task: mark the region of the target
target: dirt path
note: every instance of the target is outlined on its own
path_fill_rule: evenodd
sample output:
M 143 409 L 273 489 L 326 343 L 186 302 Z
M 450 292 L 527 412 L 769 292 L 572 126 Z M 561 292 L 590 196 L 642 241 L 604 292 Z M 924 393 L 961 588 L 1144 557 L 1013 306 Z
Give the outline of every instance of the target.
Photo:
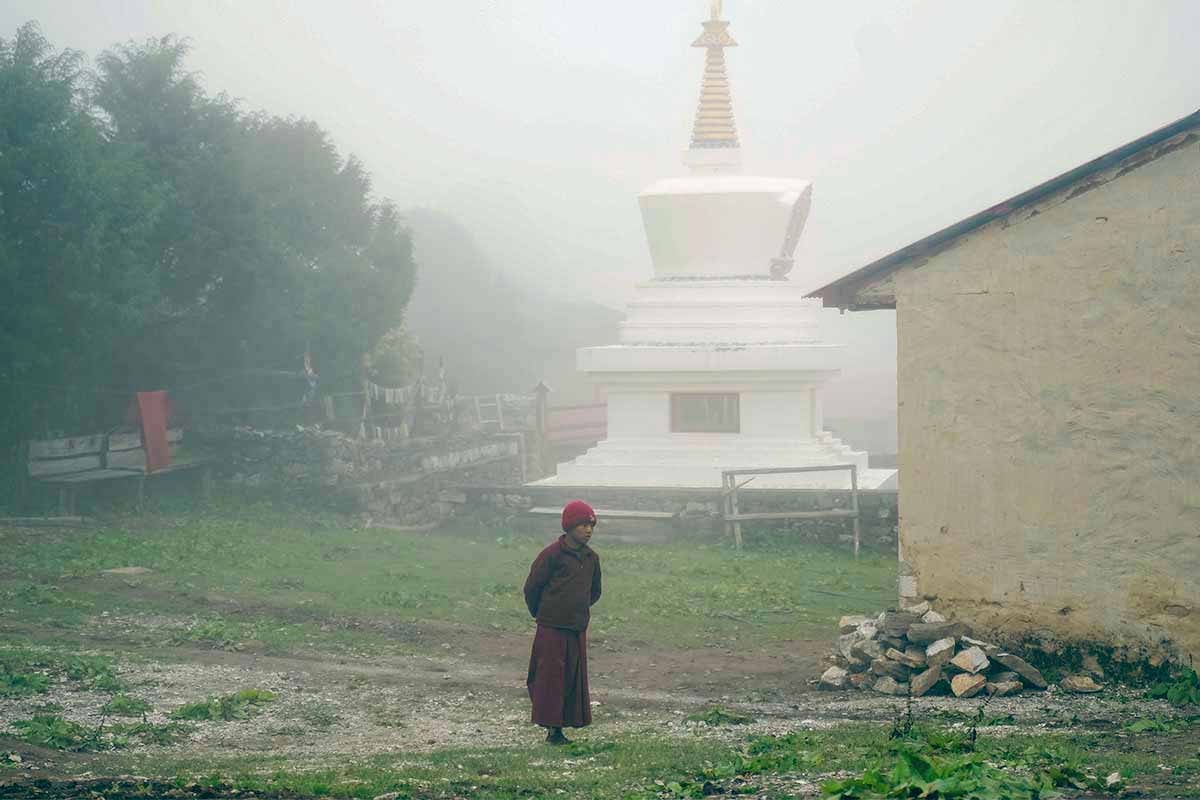
M 166 747 L 149 747 L 121 758 L 132 769 L 169 755 L 219 759 L 258 753 L 303 758 L 308 763 L 386 753 L 420 753 L 451 747 L 509 746 L 535 743 L 542 733 L 529 723 L 524 683 L 529 637 L 476 631 L 456 626 L 421 625 L 425 652 L 365 658 L 322 653 L 287 657 L 191 647 L 151 648 L 128 644 L 120 672 L 134 694 L 152 704 L 151 722 L 167 722 L 166 712 L 185 703 L 248 688 L 272 690 L 279 698 L 256 717 L 232 723 L 202 723 L 185 743 Z M 605 737 L 631 731 L 693 736 L 697 727 L 685 717 L 711 703 L 753 715 L 753 725 L 704 731 L 705 735 L 740 739 L 750 734 L 829 726 L 848 720 L 889 721 L 902 709 L 899 699 L 866 693 L 828 695 L 811 689 L 826 643 L 796 642 L 746 653 L 717 650 L 674 650 L 636 641 L 614 646 L 592 643 L 591 678 L 596 723 L 584 736 Z M 1084 697 L 1057 693 L 995 700 L 989 706 L 990 715 L 1012 714 L 1015 724 L 1043 729 L 1060 724 L 1109 726 L 1148 713 L 1144 703 L 1130 704 L 1120 696 Z M 95 726 L 108 694 L 55 687 L 46 695 L 0 701 L 0 726 L 29 715 L 48 703 L 59 704 L 63 717 Z M 28 775 L 103 773 L 113 755 L 68 755 L 26 747 L 6 739 L 0 748 L 27 755 Z M 950 710 L 973 714 L 979 702 L 925 697 L 917 704 L 919 713 Z M 122 646 L 119 640 L 106 636 L 92 644 L 110 652 Z

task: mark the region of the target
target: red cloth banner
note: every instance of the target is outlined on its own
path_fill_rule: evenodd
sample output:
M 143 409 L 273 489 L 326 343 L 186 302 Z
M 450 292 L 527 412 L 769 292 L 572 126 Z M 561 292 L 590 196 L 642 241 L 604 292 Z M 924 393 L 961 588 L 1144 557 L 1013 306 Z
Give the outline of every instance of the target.
M 146 472 L 150 473 L 170 466 L 170 452 L 167 437 L 168 403 L 168 393 L 164 390 L 149 392 L 139 392 L 136 397 L 143 445 L 146 456 Z

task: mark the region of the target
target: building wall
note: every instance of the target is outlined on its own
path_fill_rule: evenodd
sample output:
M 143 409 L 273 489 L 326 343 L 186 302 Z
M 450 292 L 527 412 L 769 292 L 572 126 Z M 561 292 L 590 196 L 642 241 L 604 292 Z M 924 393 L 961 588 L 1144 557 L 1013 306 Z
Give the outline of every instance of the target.
M 1170 641 L 1183 652 L 1200 659 L 1200 138 L 1195 131 L 957 240 L 952 246 L 895 273 L 898 330 L 901 546 L 902 590 L 930 596 L 981 624 L 1011 631 L 1047 630 L 1065 638 Z

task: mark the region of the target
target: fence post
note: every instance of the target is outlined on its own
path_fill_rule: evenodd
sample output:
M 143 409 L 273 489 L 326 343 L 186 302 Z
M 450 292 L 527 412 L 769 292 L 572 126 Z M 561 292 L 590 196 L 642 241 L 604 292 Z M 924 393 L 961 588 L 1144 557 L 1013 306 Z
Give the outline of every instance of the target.
M 852 496 L 852 509 L 854 513 L 853 522 L 853 552 L 855 560 L 859 559 L 860 541 L 860 519 L 858 489 L 857 470 L 857 466 L 853 464 L 850 467 L 850 472 Z
M 552 470 L 550 459 L 550 450 L 547 438 L 547 396 L 552 389 L 541 379 L 533 389 L 535 396 L 537 443 L 537 452 L 539 461 L 538 472 L 540 477 L 544 477 L 550 474 Z

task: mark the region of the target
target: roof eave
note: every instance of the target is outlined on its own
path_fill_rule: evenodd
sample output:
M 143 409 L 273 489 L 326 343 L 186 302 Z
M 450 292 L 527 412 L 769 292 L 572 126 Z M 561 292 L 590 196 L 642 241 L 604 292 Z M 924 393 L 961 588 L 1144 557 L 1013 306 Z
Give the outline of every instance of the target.
M 884 299 L 858 298 L 863 288 L 901 267 L 905 263 L 948 245 L 961 236 L 1081 181 L 1101 170 L 1119 163 L 1141 151 L 1200 125 L 1200 109 L 1176 121 L 999 203 L 904 247 L 807 294 L 808 298 L 821 298 L 826 306 L 849 310 L 895 309 L 894 296 L 888 304 Z

